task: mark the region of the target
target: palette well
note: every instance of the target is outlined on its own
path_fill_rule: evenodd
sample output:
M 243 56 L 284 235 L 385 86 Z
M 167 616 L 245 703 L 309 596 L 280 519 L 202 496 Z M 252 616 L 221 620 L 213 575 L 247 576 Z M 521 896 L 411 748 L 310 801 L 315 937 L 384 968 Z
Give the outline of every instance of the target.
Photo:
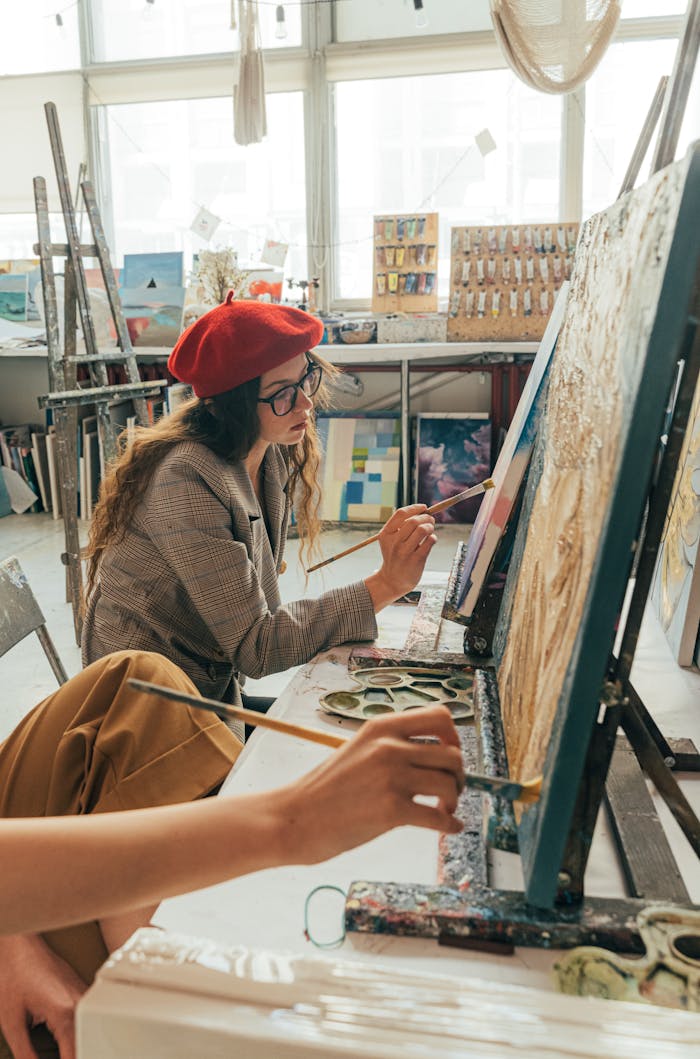
M 409 709 L 438 704 L 447 706 L 455 720 L 471 718 L 473 714 L 472 688 L 474 675 L 470 672 L 456 672 L 447 670 L 416 667 L 404 667 L 390 668 L 382 667 L 358 671 L 350 678 L 355 686 L 351 688 L 330 692 L 320 697 L 320 706 L 327 712 L 363 721 L 382 714 L 402 712 Z

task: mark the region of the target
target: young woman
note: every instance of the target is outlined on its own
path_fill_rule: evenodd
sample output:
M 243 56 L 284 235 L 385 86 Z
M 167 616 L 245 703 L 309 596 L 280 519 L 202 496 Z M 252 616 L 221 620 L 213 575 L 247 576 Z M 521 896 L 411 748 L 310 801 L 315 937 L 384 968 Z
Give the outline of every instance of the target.
M 381 530 L 382 566 L 367 578 L 312 598 L 281 605 L 278 583 L 292 502 L 296 509 L 300 535 L 307 555 L 317 536 L 319 446 L 314 421 L 314 402 L 320 398 L 324 364 L 309 352 L 321 339 L 321 321 L 293 307 L 234 300 L 230 294 L 226 303 L 205 314 L 182 335 L 168 361 L 174 377 L 193 386 L 196 398 L 153 426 L 140 431 L 106 476 L 92 525 L 86 611 L 82 646 L 84 665 L 114 650 L 137 648 L 159 652 L 179 664 L 204 696 L 240 703 L 240 677 L 256 678 L 306 662 L 321 649 L 347 641 L 370 640 L 376 637 L 375 613 L 417 584 L 434 541 L 434 521 L 422 504 L 398 510 Z
M 88 667 L 32 711 L 0 748 L 0 934 L 41 929 L 45 936 L 19 934 L 0 940 L 0 1056 L 57 1055 L 53 1041 L 30 1043 L 29 1026 L 45 1024 L 59 1046 L 61 1059 L 74 1059 L 73 1009 L 105 956 L 152 916 L 154 905 L 162 898 L 264 868 L 323 860 L 404 823 L 456 833 L 461 828 L 454 814 L 463 777 L 458 738 L 447 710 L 437 707 L 369 721 L 319 767 L 286 787 L 250 796 L 207 798 L 225 777 L 241 745 L 216 716 L 131 690 L 127 681 L 134 677 L 194 693 L 194 686 L 176 666 L 156 654 L 121 651 Z M 352 789 L 355 796 L 338 807 L 337 789 Z M 414 802 L 416 794 L 438 797 L 434 807 Z M 438 742 L 415 742 L 415 736 L 434 736 Z

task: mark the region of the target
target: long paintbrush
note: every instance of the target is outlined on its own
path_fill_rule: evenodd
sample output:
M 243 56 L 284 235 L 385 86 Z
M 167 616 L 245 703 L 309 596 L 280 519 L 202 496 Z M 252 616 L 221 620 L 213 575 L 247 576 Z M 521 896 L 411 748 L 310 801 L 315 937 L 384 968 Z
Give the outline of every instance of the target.
M 341 746 L 348 740 L 344 737 L 279 720 L 245 708 L 225 705 L 215 700 L 196 696 L 177 690 L 132 678 L 128 682 L 130 687 L 145 693 L 183 703 L 189 706 L 215 713 L 220 716 L 243 721 L 253 726 L 258 726 L 334 748 Z M 539 800 L 542 778 L 525 783 L 467 772 L 464 776 L 464 785 L 500 796 L 512 801 L 533 802 Z
M 435 514 L 449 508 L 458 503 L 487 491 L 495 486 L 493 479 L 488 478 L 482 482 L 429 507 L 425 513 L 430 514 Z M 307 573 L 314 572 L 378 540 L 379 532 L 335 555 L 308 568 Z

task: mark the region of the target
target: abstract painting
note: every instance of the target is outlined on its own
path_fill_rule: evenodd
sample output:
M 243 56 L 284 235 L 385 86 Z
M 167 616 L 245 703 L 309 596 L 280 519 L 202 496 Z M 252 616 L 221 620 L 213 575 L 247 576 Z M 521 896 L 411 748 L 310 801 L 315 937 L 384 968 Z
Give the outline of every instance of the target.
M 491 423 L 487 413 L 433 413 L 416 416 L 416 436 L 414 469 L 415 501 L 430 506 L 457 494 L 465 489 L 482 481 L 489 476 L 491 461 Z M 440 523 L 473 523 L 482 498 L 474 497 L 436 514 L 436 521 Z
M 397 504 L 400 455 L 400 422 L 398 417 L 383 412 L 379 414 L 318 416 L 318 429 L 323 451 L 321 519 L 331 521 L 356 521 L 383 522 L 393 513 Z
M 680 666 L 692 666 L 700 621 L 700 565 L 698 561 L 698 548 L 700 540 L 700 385 L 698 385 L 690 413 L 686 433 L 659 553 L 652 594 L 659 619 L 675 658 Z
M 496 486 L 484 495 L 465 549 L 459 577 L 446 601 L 445 614 L 453 620 L 468 622 L 491 571 L 497 548 L 507 529 L 516 507 L 523 482 L 529 464 L 546 388 L 545 384 L 552 355 L 563 318 L 570 284 L 565 283 L 559 293 L 515 413 L 500 451 L 492 476 Z
M 619 615 L 621 611 L 667 406 L 690 318 L 699 310 L 694 300 L 700 265 L 700 146 L 693 147 L 683 161 L 668 167 L 585 223 L 577 249 L 568 303 L 552 366 L 547 402 L 534 453 L 499 625 L 496 647 L 498 686 L 510 775 L 521 781 L 544 776 L 540 801 L 517 812 L 519 843 L 528 901 L 541 907 L 552 906 L 563 857 Z

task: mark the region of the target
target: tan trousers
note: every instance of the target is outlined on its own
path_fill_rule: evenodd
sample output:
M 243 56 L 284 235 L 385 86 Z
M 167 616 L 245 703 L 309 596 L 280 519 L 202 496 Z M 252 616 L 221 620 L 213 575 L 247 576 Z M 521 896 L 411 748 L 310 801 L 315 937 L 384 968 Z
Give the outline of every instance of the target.
M 122 651 L 93 663 L 35 708 L 0 747 L 0 817 L 54 816 L 106 812 L 190 801 L 207 795 L 222 783 L 243 746 L 215 715 L 129 689 L 127 679 L 134 677 L 197 694 L 194 685 L 176 665 L 155 653 Z M 108 955 L 97 923 L 92 922 L 44 934 L 46 942 L 88 983 Z M 10 1054 L 1 1040 L 0 1057 Z

